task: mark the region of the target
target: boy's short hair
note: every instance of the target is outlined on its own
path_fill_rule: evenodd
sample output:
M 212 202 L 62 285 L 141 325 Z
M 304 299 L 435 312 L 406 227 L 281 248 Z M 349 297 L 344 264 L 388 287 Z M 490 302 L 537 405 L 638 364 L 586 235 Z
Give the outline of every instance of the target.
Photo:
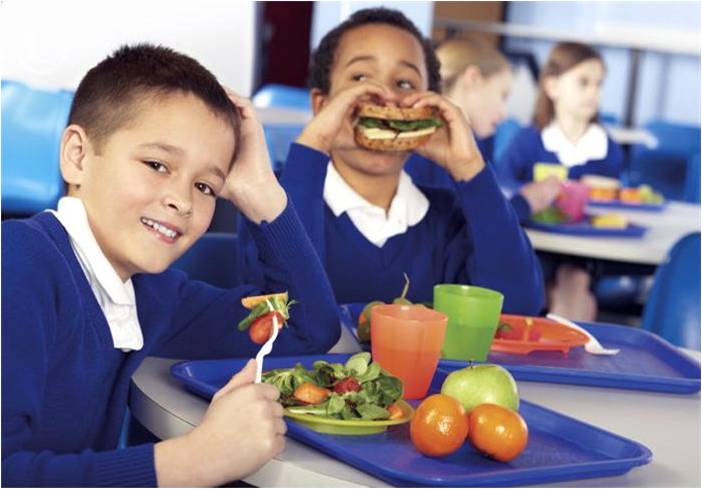
M 441 88 L 440 63 L 429 40 L 423 36 L 415 24 L 399 11 L 381 7 L 361 10 L 354 13 L 346 20 L 327 33 L 322 39 L 319 45 L 312 55 L 310 65 L 309 88 L 316 88 L 327 94 L 330 89 L 330 72 L 335 59 L 339 41 L 346 32 L 355 28 L 370 24 L 386 24 L 404 30 L 414 36 L 419 42 L 423 50 L 428 77 L 428 86 L 431 91 L 440 92 Z M 393 49 L 390 45 L 387 49 Z
M 138 44 L 131 46 L 123 46 L 88 71 L 81 81 L 75 93 L 70 112 L 68 123 L 80 125 L 95 143 L 98 151 L 109 136 L 129 123 L 138 113 L 140 104 L 148 99 L 162 97 L 176 93 L 193 94 L 210 108 L 212 112 L 230 125 L 235 137 L 235 152 L 238 147 L 240 119 L 237 110 L 213 74 L 194 59 L 166 47 L 147 44 Z

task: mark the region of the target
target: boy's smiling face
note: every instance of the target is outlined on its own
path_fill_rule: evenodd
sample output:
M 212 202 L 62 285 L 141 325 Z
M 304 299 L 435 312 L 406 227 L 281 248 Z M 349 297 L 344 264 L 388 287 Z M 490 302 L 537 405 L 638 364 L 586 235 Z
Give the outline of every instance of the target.
M 70 195 L 80 198 L 85 206 L 91 228 L 103 252 L 123 280 L 136 273 L 158 273 L 164 270 L 180 256 L 207 230 L 214 212 L 216 195 L 222 188 L 232 160 L 235 142 L 232 128 L 223 118 L 219 117 L 199 99 L 190 94 L 175 93 L 158 97 L 145 98 L 136 104 L 137 115 L 125 126 L 114 132 L 97 148 L 79 127 L 69 126 L 64 134 L 62 153 L 62 173 L 72 189 Z
M 372 81 L 383 85 L 394 93 L 395 98 L 385 103 L 397 103 L 412 92 L 427 90 L 428 78 L 422 46 L 414 36 L 405 30 L 386 24 L 367 24 L 350 30 L 343 34 L 336 50 L 335 59 L 330 72 L 330 90 L 327 97 L 331 98 L 339 92 L 362 81 Z M 355 145 L 352 125 L 349 120 L 344 126 L 334 142 L 332 150 L 333 157 L 359 172 L 372 175 L 383 175 L 399 173 L 408 155 L 404 152 L 392 152 L 370 151 Z

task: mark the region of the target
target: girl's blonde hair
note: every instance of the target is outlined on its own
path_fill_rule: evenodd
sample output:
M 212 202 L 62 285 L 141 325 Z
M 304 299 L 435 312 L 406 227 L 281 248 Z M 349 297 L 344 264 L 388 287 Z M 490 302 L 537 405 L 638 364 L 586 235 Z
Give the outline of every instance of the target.
M 587 60 L 596 59 L 604 66 L 604 62 L 600 54 L 593 48 L 584 44 L 573 42 L 560 42 L 552 50 L 545 65 L 541 71 L 539 79 L 539 85 L 533 120 L 534 125 L 540 130 L 547 126 L 553 119 L 555 115 L 554 102 L 547 96 L 545 88 L 545 80 L 550 77 L 557 77 L 568 71 L 577 65 Z M 590 122 L 595 122 L 599 119 L 597 112 Z
M 467 36 L 459 39 L 452 39 L 441 44 L 436 51 L 438 57 L 441 63 L 440 72 L 444 93 L 451 92 L 460 77 L 469 66 L 476 66 L 483 77 L 487 78 L 497 73 L 510 69 L 510 64 L 504 55 L 492 45 L 480 38 L 473 36 Z

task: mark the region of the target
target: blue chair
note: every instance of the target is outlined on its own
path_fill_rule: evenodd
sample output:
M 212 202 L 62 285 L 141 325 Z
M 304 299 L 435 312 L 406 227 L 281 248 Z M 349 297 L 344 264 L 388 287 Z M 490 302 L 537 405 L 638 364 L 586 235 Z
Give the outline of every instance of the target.
M 308 89 L 276 84 L 268 84 L 260 88 L 255 94 L 252 99 L 254 106 L 264 108 L 272 107 L 293 109 L 311 111 L 309 93 Z
M 203 281 L 215 286 L 223 288 L 231 288 L 242 284 L 241 268 L 238 235 L 229 233 L 205 233 L 184 255 L 171 265 L 174 268 L 179 269 L 187 273 L 190 279 Z
M 684 201 L 700 204 L 701 181 L 700 174 L 700 152 L 698 151 L 691 156 L 688 160 L 683 198 Z
M 55 208 L 57 201 L 65 190 L 59 167 L 59 157 L 60 139 L 68 119 L 73 93 L 68 91 L 47 91 L 32 88 L 20 82 L 3 80 L 1 84 L 2 102 L 2 144 L 0 157 L 2 162 L 2 205 L 3 215 L 15 216 L 30 215 L 48 208 Z
M 518 133 L 522 126 L 516 119 L 508 118 L 497 126 L 494 137 L 493 148 L 493 162 L 499 166 L 515 135 Z
M 653 121 L 644 126 L 658 139 L 658 146 L 654 148 L 648 148 L 643 145 L 634 145 L 631 152 L 630 175 L 630 184 L 635 186 L 645 183 L 650 185 L 662 193 L 667 199 L 682 200 L 684 195 L 689 158 L 696 153 L 700 153 L 700 127 L 659 121 Z
M 701 246 L 700 233 L 694 233 L 683 238 L 675 244 L 669 253 L 667 261 L 658 267 L 644 310 L 642 320 L 642 328 L 654 332 L 676 345 L 687 348 L 700 350 L 700 244 Z

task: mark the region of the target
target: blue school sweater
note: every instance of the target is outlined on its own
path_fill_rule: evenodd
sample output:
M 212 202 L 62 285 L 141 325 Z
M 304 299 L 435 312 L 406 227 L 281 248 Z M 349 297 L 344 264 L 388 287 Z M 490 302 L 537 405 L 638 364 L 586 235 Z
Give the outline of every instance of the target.
M 241 298 L 261 292 L 250 285 L 224 290 L 196 281 L 189 281 L 183 272 L 171 269 L 157 275 L 137 274 L 133 278 L 138 314 L 144 337 L 144 348 L 126 353 L 113 347 L 108 325 L 72 249 L 67 232 L 49 211 L 28 219 L 2 222 L 2 480 L 4 486 L 156 486 L 153 443 L 116 450 L 131 376 L 147 355 L 181 358 L 253 357 L 260 347 L 249 340 L 247 332 L 239 332 L 236 325 L 248 312 L 240 303 Z M 291 204 L 273 223 L 252 227 L 250 232 L 270 273 L 266 290 L 286 290 L 300 303 L 292 307 L 290 325 L 282 330 L 273 350 L 276 355 L 323 353 L 333 346 L 341 334 L 335 304 L 325 275 Z
M 373 245 L 358 231 L 345 213 L 337 218 L 323 200 L 323 190 L 329 156 L 303 145 L 292 144 L 281 180 L 292 200 L 328 274 L 337 302 L 344 303 L 380 300 L 388 302 L 400 295 L 404 284 L 403 272 L 407 273 L 411 281 L 408 297 L 413 302 L 433 301 L 433 286 L 439 283 L 460 283 L 477 285 L 501 291 L 505 296 L 503 311 L 513 313 L 538 314 L 544 301 L 543 279 L 539 263 L 509 204 L 502 195 L 492 171 L 488 166 L 469 182 L 455 183 L 455 191 L 426 187 L 421 189 L 431 203 L 426 216 L 403 234 L 389 238 L 381 248 Z M 255 244 L 242 233 L 242 240 L 246 246 L 247 280 L 260 281 L 266 272 L 257 256 Z

